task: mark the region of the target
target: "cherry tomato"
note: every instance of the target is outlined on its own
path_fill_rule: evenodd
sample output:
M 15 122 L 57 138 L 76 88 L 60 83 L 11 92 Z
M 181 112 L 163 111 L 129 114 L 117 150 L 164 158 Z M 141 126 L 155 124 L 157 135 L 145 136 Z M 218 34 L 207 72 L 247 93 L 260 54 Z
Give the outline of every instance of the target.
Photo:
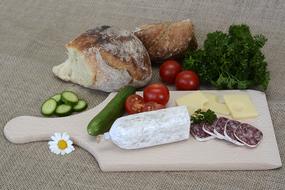
M 177 91 L 178 90 L 195 90 L 199 89 L 199 84 L 200 84 L 198 75 L 194 72 L 190 70 L 186 71 L 183 71 L 179 73 L 176 77 L 175 83 Z
M 169 100 L 169 92 L 168 88 L 164 85 L 159 83 L 153 83 L 155 84 L 151 84 L 144 89 L 143 93 L 144 101 L 147 102 L 155 102 L 159 104 L 166 105 Z
M 125 110 L 126 110 L 128 114 L 132 114 L 142 112 L 142 111 L 144 107 L 144 101 L 143 97 L 142 97 L 138 95 L 134 94 L 129 96 L 128 97 L 125 102 Z
M 145 103 L 145 104 L 143 108 L 143 112 L 151 111 L 156 110 L 162 109 L 166 107 L 165 106 L 161 104 L 159 104 L 155 102 L 149 102 Z
M 182 69 L 181 65 L 176 61 L 174 60 L 168 60 L 164 62 L 160 67 L 159 73 L 160 73 L 161 80 L 165 82 L 170 84 L 174 84 L 175 83 L 175 79 L 177 75 Z

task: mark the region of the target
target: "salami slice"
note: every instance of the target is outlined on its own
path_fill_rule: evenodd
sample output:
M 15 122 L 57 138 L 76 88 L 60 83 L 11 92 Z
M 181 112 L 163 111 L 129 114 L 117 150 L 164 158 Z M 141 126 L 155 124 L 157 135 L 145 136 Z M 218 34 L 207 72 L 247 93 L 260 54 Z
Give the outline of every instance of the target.
M 261 141 L 263 137 L 263 133 L 258 129 L 251 125 L 246 123 L 242 123 L 235 131 L 234 134 L 237 139 L 241 142 L 245 144 L 246 146 L 251 147 L 256 147 Z
M 228 119 L 224 117 L 220 117 L 216 123 L 215 127 L 214 128 L 214 132 L 217 138 L 222 139 L 226 138 L 224 136 L 224 132 L 225 126 L 228 120 Z
M 201 141 L 205 141 L 210 140 L 216 137 L 210 135 L 205 132 L 204 132 L 203 128 L 203 124 L 191 124 L 190 131 L 191 134 L 196 140 Z
M 225 140 L 226 140 L 240 146 L 241 146 L 245 145 L 239 141 L 235 136 L 235 134 L 234 136 L 235 131 L 241 123 L 241 122 L 234 120 L 228 120 L 226 124 L 224 132 Z
M 206 122 L 203 126 L 203 130 L 208 134 L 212 136 L 216 137 L 216 134 L 214 132 L 214 128 L 216 124 L 216 122 L 219 120 L 217 119 L 211 124 L 206 124 Z

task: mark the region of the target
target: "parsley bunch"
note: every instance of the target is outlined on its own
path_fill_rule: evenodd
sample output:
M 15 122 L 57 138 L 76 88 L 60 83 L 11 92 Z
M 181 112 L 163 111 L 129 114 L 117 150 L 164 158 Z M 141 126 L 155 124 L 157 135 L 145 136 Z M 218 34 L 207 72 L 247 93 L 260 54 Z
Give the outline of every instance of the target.
M 264 45 L 267 39 L 262 35 L 258 35 L 252 36 L 249 27 L 246 25 L 231 25 L 228 34 L 218 31 L 208 34 L 204 44 L 204 49 L 200 49 L 196 51 L 189 50 L 184 59 L 183 68 L 189 70 L 193 70 L 198 73 L 202 82 L 210 83 L 220 89 L 247 89 L 258 85 L 262 90 L 266 90 L 270 79 L 268 70 L 267 69 L 267 63 L 261 49 Z
M 214 111 L 213 111 L 209 109 L 207 111 L 203 111 L 200 109 L 196 110 L 191 116 L 191 122 L 195 124 L 202 123 L 212 124 L 217 118 L 217 116 Z

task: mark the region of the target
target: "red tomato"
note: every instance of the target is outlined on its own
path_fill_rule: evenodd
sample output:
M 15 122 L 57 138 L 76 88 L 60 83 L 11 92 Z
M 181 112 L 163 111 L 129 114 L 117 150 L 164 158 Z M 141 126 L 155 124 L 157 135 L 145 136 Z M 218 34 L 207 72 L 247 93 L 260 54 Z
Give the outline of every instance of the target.
M 170 84 L 174 84 L 175 82 L 175 78 L 177 75 L 182 69 L 181 65 L 176 61 L 174 60 L 168 60 L 164 62 L 160 67 L 159 73 L 160 73 L 161 80 L 165 82 Z
M 142 111 L 144 107 L 144 101 L 143 97 L 142 97 L 138 95 L 134 94 L 129 96 L 128 97 L 125 102 L 125 110 L 126 110 L 128 114 L 132 114 L 142 112 Z
M 162 109 L 166 107 L 165 106 L 157 103 L 155 102 L 149 102 L 145 103 L 145 104 L 143 108 L 143 112 L 151 111 L 156 110 Z
M 175 83 L 177 91 L 178 90 L 195 90 L 199 89 L 199 84 L 200 84 L 198 75 L 194 72 L 190 70 L 186 71 L 183 71 L 179 73 L 176 77 Z
M 159 104 L 166 105 L 169 100 L 169 92 L 168 88 L 164 85 L 159 83 L 155 83 L 146 87 L 143 92 L 144 101 L 147 102 L 155 102 Z

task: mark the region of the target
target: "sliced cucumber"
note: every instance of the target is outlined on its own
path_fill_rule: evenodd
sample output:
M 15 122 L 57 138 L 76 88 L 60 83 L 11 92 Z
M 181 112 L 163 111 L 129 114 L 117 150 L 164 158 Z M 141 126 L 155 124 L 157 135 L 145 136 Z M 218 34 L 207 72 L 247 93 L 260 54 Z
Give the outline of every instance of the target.
M 63 104 L 58 106 L 57 107 L 55 111 L 55 113 L 56 115 L 61 117 L 70 115 L 72 112 L 72 106 L 70 105 Z
M 80 99 L 77 104 L 73 107 L 73 110 L 77 112 L 80 112 L 86 109 L 87 107 L 87 102 L 81 99 Z
M 51 116 L 55 111 L 57 107 L 57 103 L 56 100 L 52 99 L 49 99 L 47 100 L 42 104 L 41 109 L 41 113 L 46 116 Z
M 56 94 L 50 98 L 54 99 L 59 105 L 61 102 L 61 94 Z
M 68 91 L 64 91 L 61 95 L 61 99 L 65 104 L 73 106 L 77 104 L 78 102 L 78 97 L 74 92 Z
M 86 101 L 81 99 L 79 100 L 77 95 L 74 92 L 70 91 L 63 91 L 62 93 L 58 93 L 53 96 L 44 102 L 41 107 L 41 113 L 46 116 L 50 116 L 54 114 L 58 116 L 66 116 L 71 115 L 73 111 L 80 112 L 86 109 L 87 107 L 87 103 Z

